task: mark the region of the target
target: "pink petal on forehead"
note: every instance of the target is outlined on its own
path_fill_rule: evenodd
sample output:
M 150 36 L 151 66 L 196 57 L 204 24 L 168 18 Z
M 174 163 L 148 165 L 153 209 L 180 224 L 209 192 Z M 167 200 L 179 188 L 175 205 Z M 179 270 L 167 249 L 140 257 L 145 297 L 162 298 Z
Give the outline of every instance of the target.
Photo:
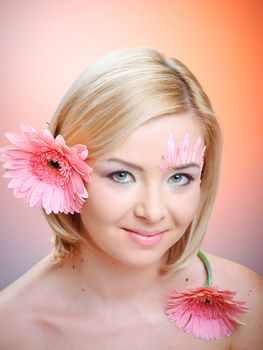
M 201 144 L 201 138 L 199 137 L 194 146 L 192 154 L 192 159 L 190 159 L 194 162 L 199 148 Z
M 176 152 L 175 154 L 176 148 L 174 138 L 172 133 L 170 133 L 168 138 L 168 142 L 167 149 L 168 147 L 168 152 L 167 159 L 168 157 L 168 162 L 170 165 L 175 164 L 176 160 Z
M 198 161 L 198 165 L 199 164 L 201 169 L 202 169 L 204 161 L 204 155 L 206 148 L 206 147 L 205 145 L 200 153 Z
M 187 158 L 189 151 L 189 134 L 185 134 L 182 144 L 181 153 L 181 164 L 186 164 L 187 162 Z
M 177 155 L 175 143 L 174 138 L 172 133 L 170 133 L 168 137 L 167 146 L 167 155 L 164 155 L 162 156 L 163 164 L 157 167 L 161 170 L 166 170 L 175 166 L 176 165 L 176 161 Z
M 204 154 L 206 147 L 205 145 L 202 149 L 200 149 L 201 141 L 200 136 L 195 143 L 192 152 L 190 146 L 190 137 L 188 133 L 185 134 L 182 142 L 181 147 L 176 148 L 174 137 L 171 132 L 168 137 L 167 146 L 167 150 L 166 155 L 163 155 L 162 158 L 163 164 L 157 167 L 161 170 L 167 170 L 174 167 L 187 164 L 191 162 L 196 162 L 202 170 Z

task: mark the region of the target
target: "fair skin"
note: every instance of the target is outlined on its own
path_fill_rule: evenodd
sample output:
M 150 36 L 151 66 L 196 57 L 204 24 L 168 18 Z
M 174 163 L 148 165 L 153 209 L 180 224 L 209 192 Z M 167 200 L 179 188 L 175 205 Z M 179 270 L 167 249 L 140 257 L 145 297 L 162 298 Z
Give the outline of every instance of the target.
M 206 278 L 204 266 L 198 257 L 194 258 L 188 266 L 165 279 L 159 274 L 159 269 L 167 256 L 167 250 L 179 240 L 194 217 L 200 198 L 200 168 L 194 165 L 182 170 L 169 169 L 162 172 L 158 167 L 166 150 L 167 138 L 171 131 L 178 142 L 183 140 L 185 133 L 189 133 L 190 145 L 193 145 L 202 133 L 194 115 L 189 112 L 184 114 L 157 118 L 138 128 L 122 145 L 95 164 L 92 176 L 92 183 L 88 185 L 89 198 L 81 211 L 81 229 L 86 238 L 86 243 L 82 245 L 79 253 L 73 259 L 52 267 L 48 256 L 26 274 L 0 294 L 0 343 L 4 349 L 124 349 L 203 349 L 260 350 L 262 346 L 262 300 L 263 290 L 261 278 L 248 269 L 232 262 L 207 254 L 212 266 L 216 283 L 222 289 L 237 290 L 237 299 L 245 300 L 251 311 L 242 320 L 248 324 L 238 329 L 233 336 L 221 338 L 215 341 L 204 341 L 184 332 L 167 319 L 164 311 L 168 292 L 173 289 L 184 290 L 188 287 L 194 288 L 204 285 Z M 151 232 L 155 230 L 162 232 L 161 239 L 154 243 L 146 244 L 129 234 L 124 228 L 130 228 Z M 133 167 L 122 164 L 120 160 L 132 163 Z M 189 182 L 188 177 L 181 173 L 192 176 L 193 180 Z

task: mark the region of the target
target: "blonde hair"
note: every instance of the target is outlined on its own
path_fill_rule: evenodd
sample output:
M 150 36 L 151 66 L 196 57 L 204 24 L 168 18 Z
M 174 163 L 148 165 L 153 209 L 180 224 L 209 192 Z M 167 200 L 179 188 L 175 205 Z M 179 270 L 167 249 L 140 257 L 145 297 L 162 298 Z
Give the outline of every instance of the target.
M 49 129 L 56 135 L 61 134 L 70 146 L 79 143 L 86 144 L 90 154 L 90 162 L 94 162 L 118 146 L 138 127 L 150 119 L 164 115 L 193 111 L 200 122 L 206 147 L 205 159 L 202 172 L 201 193 L 200 203 L 197 214 L 180 240 L 170 248 L 167 262 L 161 271 L 165 273 L 185 266 L 197 252 L 203 239 L 217 191 L 221 152 L 221 133 L 210 102 L 198 81 L 185 65 L 175 58 L 165 58 L 156 50 L 149 48 L 130 48 L 109 53 L 88 67 L 69 90 L 58 107 L 51 121 Z M 62 213 L 45 216 L 54 232 L 54 261 L 57 262 L 74 255 L 83 239 L 79 231 L 80 219 L 80 214 L 66 215 Z

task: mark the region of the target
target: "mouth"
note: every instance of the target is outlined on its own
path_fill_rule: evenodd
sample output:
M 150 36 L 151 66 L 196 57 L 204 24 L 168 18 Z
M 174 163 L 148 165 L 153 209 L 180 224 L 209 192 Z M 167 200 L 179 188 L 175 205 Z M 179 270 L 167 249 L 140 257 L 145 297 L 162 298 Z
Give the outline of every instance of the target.
M 127 235 L 131 240 L 140 245 L 152 245 L 156 244 L 161 241 L 162 237 L 163 239 L 164 234 L 167 230 L 150 231 L 146 231 L 138 230 L 127 228 L 122 228 L 122 229 Z

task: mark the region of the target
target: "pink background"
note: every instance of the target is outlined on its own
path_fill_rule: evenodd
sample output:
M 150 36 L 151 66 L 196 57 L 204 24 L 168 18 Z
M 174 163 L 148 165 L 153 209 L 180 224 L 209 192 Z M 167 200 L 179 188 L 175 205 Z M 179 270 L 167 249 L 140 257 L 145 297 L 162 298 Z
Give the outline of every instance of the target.
M 262 123 L 263 40 L 262 1 L 230 1 L 189 0 L 184 2 L 175 0 L 154 1 L 150 0 L 96 0 L 41 1 L 33 0 L 10 0 L 0 2 L 1 65 L 0 66 L 1 118 L 0 145 L 6 145 L 4 131 L 19 131 L 19 122 L 26 121 L 39 130 L 44 129 L 60 100 L 71 84 L 87 65 L 105 53 L 113 50 L 135 46 L 148 46 L 162 51 L 168 56 L 173 56 L 183 61 L 196 75 L 211 99 L 221 124 L 224 136 L 224 151 L 220 186 L 217 200 L 203 247 L 207 251 L 239 262 L 263 274 L 261 229 L 262 209 Z M 11 190 L 7 190 L 7 180 L 0 178 L 1 209 L 0 262 L 0 288 L 4 287 L 26 271 L 49 252 L 51 233 L 41 213 L 35 209 L 31 209 L 21 200 L 15 199 Z

